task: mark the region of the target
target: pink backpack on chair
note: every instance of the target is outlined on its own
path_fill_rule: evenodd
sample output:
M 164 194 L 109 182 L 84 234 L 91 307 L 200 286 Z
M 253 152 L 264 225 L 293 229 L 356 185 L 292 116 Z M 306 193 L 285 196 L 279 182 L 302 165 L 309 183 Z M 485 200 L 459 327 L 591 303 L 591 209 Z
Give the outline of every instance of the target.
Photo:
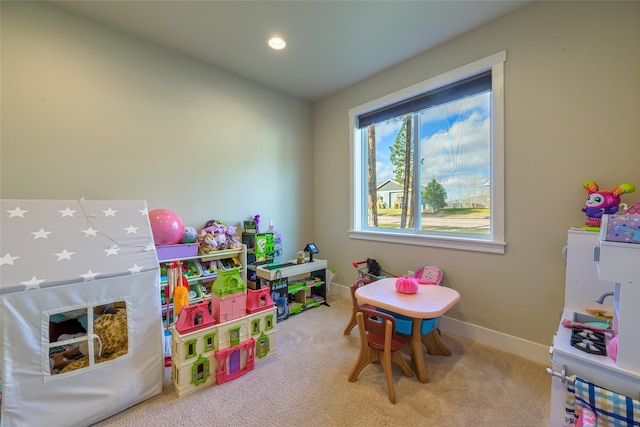
M 417 279 L 419 284 L 432 285 L 440 285 L 443 278 L 443 274 L 442 270 L 437 267 L 433 266 L 424 266 L 416 271 L 413 277 Z

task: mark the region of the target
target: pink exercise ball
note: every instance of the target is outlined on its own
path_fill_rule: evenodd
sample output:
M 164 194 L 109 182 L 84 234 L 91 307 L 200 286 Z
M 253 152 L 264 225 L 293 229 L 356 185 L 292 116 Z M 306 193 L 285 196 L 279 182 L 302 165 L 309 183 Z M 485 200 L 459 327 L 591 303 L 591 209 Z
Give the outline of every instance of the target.
M 149 212 L 150 224 L 156 247 L 157 246 L 161 246 L 175 244 L 181 239 L 184 233 L 184 226 L 181 217 L 173 211 L 166 209 L 155 209 Z

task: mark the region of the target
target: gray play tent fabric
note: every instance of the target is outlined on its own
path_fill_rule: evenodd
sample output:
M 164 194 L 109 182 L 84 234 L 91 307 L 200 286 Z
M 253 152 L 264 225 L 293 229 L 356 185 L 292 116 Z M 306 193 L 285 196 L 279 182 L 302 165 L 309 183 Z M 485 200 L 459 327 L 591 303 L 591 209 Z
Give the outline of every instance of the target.
M 164 374 L 162 342 L 163 333 L 159 291 L 159 269 L 145 201 L 29 200 L 6 200 L 0 200 L 0 378 L 2 382 L 0 426 L 87 426 L 162 392 Z M 73 325 L 81 330 L 73 334 L 53 335 L 63 325 Z

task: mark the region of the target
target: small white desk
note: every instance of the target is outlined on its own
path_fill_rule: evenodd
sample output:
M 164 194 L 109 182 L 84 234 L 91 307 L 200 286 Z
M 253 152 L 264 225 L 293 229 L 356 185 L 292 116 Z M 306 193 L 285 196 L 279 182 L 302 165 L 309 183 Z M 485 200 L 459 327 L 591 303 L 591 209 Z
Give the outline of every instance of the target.
M 290 314 L 294 314 L 306 309 L 314 307 L 321 304 L 328 306 L 327 297 L 327 290 L 329 285 L 327 282 L 327 260 L 316 259 L 312 261 L 298 264 L 296 259 L 276 264 L 262 265 L 256 267 L 256 274 L 259 280 L 267 281 L 272 291 L 272 298 L 275 291 L 279 296 L 289 298 L 289 289 L 288 285 L 291 285 L 291 278 L 308 275 L 320 280 L 315 286 L 305 291 L 304 295 L 297 293 L 295 299 L 303 304 L 294 309 L 290 308 Z M 322 302 L 312 302 L 310 305 L 305 298 L 309 295 L 321 297 Z M 287 279 L 287 283 L 274 286 L 273 282 L 281 278 Z M 293 290 L 292 295 L 297 291 Z
M 420 285 L 418 292 L 414 294 L 404 294 L 397 291 L 395 287 L 395 278 L 385 278 L 358 288 L 355 293 L 357 300 L 371 305 L 413 318 L 412 333 L 410 341 L 410 350 L 413 367 L 419 380 L 424 383 L 428 382 L 428 374 L 425 367 L 421 344 L 424 343 L 430 354 L 450 355 L 452 351 L 443 343 L 436 329 L 422 337 L 421 332 L 422 319 L 427 319 L 439 317 L 445 313 L 460 300 L 460 294 L 453 289 L 434 285 Z
M 271 281 L 281 278 L 290 277 L 307 273 L 324 270 L 326 278 L 327 260 L 315 259 L 312 261 L 298 264 L 296 260 L 291 260 L 280 263 L 276 263 L 268 265 L 260 265 L 256 267 L 256 273 L 258 277 Z

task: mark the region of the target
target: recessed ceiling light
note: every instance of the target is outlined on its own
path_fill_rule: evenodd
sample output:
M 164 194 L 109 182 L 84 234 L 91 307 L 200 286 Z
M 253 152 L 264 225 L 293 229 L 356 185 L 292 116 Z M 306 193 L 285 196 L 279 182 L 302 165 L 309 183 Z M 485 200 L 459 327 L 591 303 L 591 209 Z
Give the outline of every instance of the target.
M 277 37 L 272 37 L 268 42 L 269 46 L 274 49 L 279 50 L 283 49 L 286 45 L 285 41 L 281 38 Z

